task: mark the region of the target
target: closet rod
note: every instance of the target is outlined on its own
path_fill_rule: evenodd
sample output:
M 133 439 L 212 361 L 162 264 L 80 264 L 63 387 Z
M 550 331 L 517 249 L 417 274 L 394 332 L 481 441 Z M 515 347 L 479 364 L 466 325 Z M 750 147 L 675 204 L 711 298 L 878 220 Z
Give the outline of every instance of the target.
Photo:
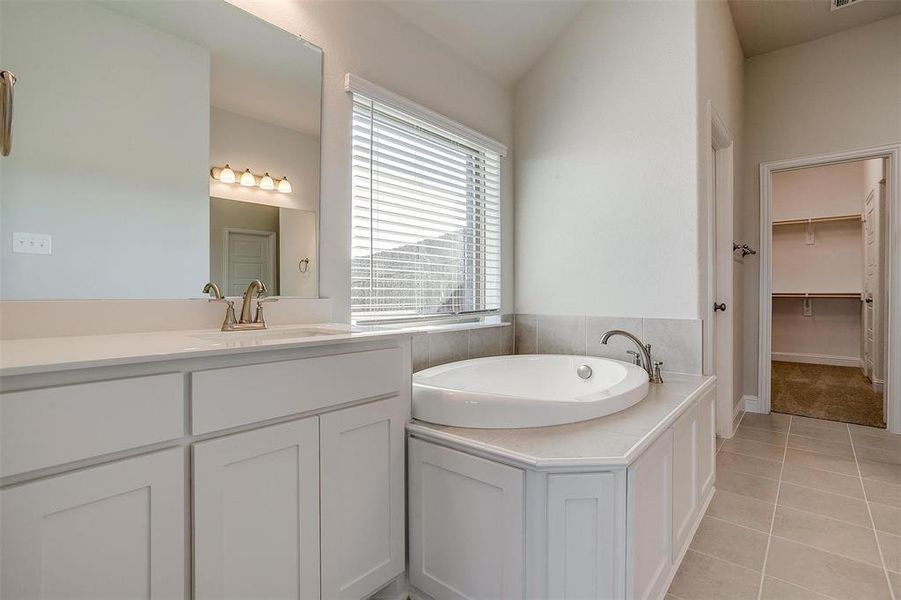
M 846 298 L 861 299 L 862 295 L 859 293 L 772 293 L 772 298 Z
M 862 214 L 852 214 L 850 215 L 845 215 L 822 217 L 817 217 L 806 219 L 796 219 L 773 221 L 771 225 L 782 225 L 799 224 L 816 223 L 840 221 L 853 220 L 862 220 Z

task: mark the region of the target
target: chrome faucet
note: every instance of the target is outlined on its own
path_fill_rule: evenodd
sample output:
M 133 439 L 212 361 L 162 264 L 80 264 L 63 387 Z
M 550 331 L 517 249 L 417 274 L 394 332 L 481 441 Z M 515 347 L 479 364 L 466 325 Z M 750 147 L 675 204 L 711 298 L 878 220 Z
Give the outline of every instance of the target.
M 210 302 L 224 302 L 226 306 L 226 314 L 221 329 L 223 331 L 241 331 L 266 329 L 267 327 L 263 314 L 263 303 L 277 300 L 273 298 L 264 299 L 260 297 L 268 290 L 260 280 L 253 280 L 248 287 L 244 295 L 240 319 L 236 317 L 234 301 L 224 297 L 218 285 L 212 282 L 207 283 L 203 289 L 204 293 L 211 295 Z M 256 309 L 255 314 L 251 315 L 252 303 L 256 297 Z
M 660 369 L 663 365 L 663 362 L 652 361 L 651 348 L 651 344 L 644 344 L 634 335 L 626 331 L 620 330 L 609 330 L 600 338 L 600 343 L 606 345 L 611 337 L 620 336 L 627 338 L 637 346 L 640 352 L 635 359 L 635 363 L 643 368 L 647 371 L 650 383 L 663 383 Z M 634 351 L 628 351 L 629 354 L 635 354 Z

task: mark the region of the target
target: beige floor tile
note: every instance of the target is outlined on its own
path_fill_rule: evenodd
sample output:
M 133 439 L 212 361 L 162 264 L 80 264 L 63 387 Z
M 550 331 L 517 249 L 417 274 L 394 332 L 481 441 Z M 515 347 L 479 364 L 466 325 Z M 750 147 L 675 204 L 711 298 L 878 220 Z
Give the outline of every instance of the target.
M 894 535 L 884 532 L 877 532 L 877 534 L 885 563 L 886 569 L 896 573 L 901 573 L 901 536 Z
M 755 529 L 769 534 L 774 504 L 719 489 L 718 488 L 709 506 L 706 514 L 713 517 Z
M 692 549 L 759 572 L 763 566 L 768 536 L 763 533 L 710 517 L 704 517 L 690 546 Z
M 780 506 L 776 510 L 773 526 L 773 535 L 785 538 L 876 566 L 881 567 L 881 561 L 874 531 L 868 527 L 863 527 Z
M 794 434 L 789 435 L 787 446 L 791 448 L 795 448 L 835 456 L 853 459 L 854 455 L 850 442 L 843 442 L 837 443 L 819 438 L 812 438 Z
M 760 578 L 759 573 L 689 549 L 671 585 L 669 593 L 684 600 L 720 600 L 727 598 L 753 600 L 757 598 Z
M 800 466 L 796 464 L 786 464 L 782 473 L 782 481 L 837 494 L 863 499 L 863 492 L 860 478 L 855 476 L 849 476 L 831 472 Z
M 856 433 L 878 437 L 894 438 L 899 437 L 898 434 L 892 434 L 887 429 L 854 424 L 849 424 L 849 428 L 852 435 Z
M 761 600 L 829 600 L 828 596 L 823 595 L 771 577 L 765 577 L 761 596 Z
M 763 478 L 730 470 L 717 472 L 715 484 L 717 489 L 773 503 L 776 499 L 779 484 L 777 480 Z
M 897 535 L 901 535 L 901 509 L 895 508 L 887 505 L 871 502 L 870 509 L 875 527 L 879 531 L 883 531 Z
M 861 475 L 866 479 L 871 479 L 883 482 L 897 485 L 901 485 L 901 466 L 882 462 L 872 462 L 858 458 L 858 463 Z
M 793 421 L 791 428 L 790 433 L 837 443 L 850 442 L 850 437 L 847 430 L 842 429 L 826 428 L 819 426 Z
M 809 426 L 836 431 L 841 431 L 848 432 L 847 424 L 841 422 L 794 415 L 792 417 L 792 425 L 793 429 L 797 425 Z
M 858 460 L 862 460 L 872 462 L 886 463 L 894 465 L 901 465 L 901 451 L 893 449 L 889 449 L 855 445 L 855 450 Z
M 735 431 L 734 438 L 747 439 L 767 444 L 781 446 L 785 444 L 787 433 L 783 432 L 765 430 L 748 427 L 743 424 Z
M 896 599 L 901 597 L 901 574 L 890 572 L 888 574 L 890 582 L 895 594 Z
M 901 486 L 864 478 L 863 483 L 866 490 L 867 498 L 870 501 L 901 508 Z
M 736 438 L 734 437 L 725 441 L 720 450 L 724 451 L 762 458 L 770 460 L 782 461 L 784 451 L 783 447 L 766 444 L 742 438 Z
M 773 431 L 779 431 L 784 432 L 788 431 L 791 418 L 789 415 L 774 413 L 767 414 L 753 413 L 746 413 L 742 419 L 741 426 L 745 426 Z
M 863 446 L 895 451 L 901 454 L 901 435 L 887 433 L 883 430 L 874 430 L 880 433 L 861 432 L 857 430 L 852 430 L 851 436 L 855 446 Z
M 858 475 L 857 465 L 853 459 L 844 458 L 832 456 L 791 448 L 786 451 L 786 464 L 796 464 L 802 466 L 835 472 L 847 475 L 855 476 Z
M 782 466 L 781 462 L 764 459 L 752 456 L 722 451 L 717 454 L 716 461 L 717 472 L 731 470 L 767 478 L 778 480 Z
M 889 600 L 891 596 L 883 569 L 780 538 L 774 537 L 771 542 L 765 573 L 774 577 L 829 596 L 841 600 Z
M 778 504 L 784 506 L 825 516 L 863 527 L 871 526 L 865 501 L 803 487 L 787 483 L 783 483 L 780 490 Z

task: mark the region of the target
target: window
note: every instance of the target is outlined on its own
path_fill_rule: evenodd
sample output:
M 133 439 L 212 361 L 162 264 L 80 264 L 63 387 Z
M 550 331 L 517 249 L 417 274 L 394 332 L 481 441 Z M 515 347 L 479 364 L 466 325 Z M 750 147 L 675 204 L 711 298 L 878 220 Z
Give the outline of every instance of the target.
M 501 279 L 500 242 L 500 159 L 505 151 L 504 147 L 445 118 L 361 80 L 348 76 L 348 89 L 353 92 L 353 167 L 352 250 L 352 316 L 355 323 L 415 320 L 498 311 L 500 307 Z

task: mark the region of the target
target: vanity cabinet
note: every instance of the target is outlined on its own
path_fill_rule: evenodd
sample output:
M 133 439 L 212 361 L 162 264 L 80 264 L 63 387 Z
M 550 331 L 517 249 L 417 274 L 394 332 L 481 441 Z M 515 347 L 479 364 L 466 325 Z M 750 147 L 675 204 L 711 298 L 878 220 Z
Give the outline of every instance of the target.
M 524 543 L 523 526 L 524 504 L 524 474 L 522 470 L 411 438 L 408 448 L 410 509 L 410 569 L 408 574 L 412 585 L 434 598 L 512 599 L 524 597 Z
M 319 598 L 319 435 L 317 418 L 313 417 L 196 444 L 193 448 L 194 496 L 194 579 L 195 597 L 199 600 L 230 598 Z
M 0 597 L 9 599 L 30 598 L 86 598 L 99 599 L 146 598 L 157 600 L 180 598 L 185 595 L 185 459 L 182 449 L 170 449 L 0 490 L 0 532 L 0 563 L 3 567 L 0 579 Z
M 701 446 L 700 439 L 699 404 L 693 403 L 672 426 L 673 445 L 672 504 L 672 525 L 673 547 L 677 555 L 688 541 L 699 508 L 701 488 L 699 474 Z

